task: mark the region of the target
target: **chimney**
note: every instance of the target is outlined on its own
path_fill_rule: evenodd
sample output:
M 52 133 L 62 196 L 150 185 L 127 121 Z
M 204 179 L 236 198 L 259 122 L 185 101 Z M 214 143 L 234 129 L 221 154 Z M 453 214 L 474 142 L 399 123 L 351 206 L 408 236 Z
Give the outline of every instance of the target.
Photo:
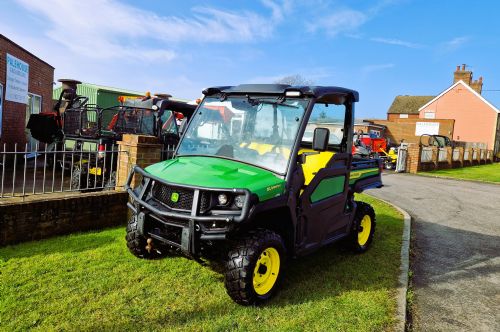
M 479 80 L 474 80 L 470 85 L 471 88 L 479 94 L 481 94 L 482 93 L 483 79 L 482 77 L 479 77 Z
M 461 80 L 468 85 L 470 85 L 472 80 L 472 72 L 466 70 L 466 64 L 463 64 L 461 69 L 460 66 L 457 66 L 456 70 L 454 73 L 454 78 L 453 83 L 455 83 Z

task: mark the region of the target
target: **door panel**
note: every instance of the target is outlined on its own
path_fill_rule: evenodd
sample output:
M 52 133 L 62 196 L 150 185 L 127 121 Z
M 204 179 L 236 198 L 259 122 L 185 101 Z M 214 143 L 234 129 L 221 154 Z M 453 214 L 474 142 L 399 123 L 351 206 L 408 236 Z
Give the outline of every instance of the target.
M 346 153 L 336 153 L 330 160 L 325 167 L 320 169 L 301 194 L 299 205 L 300 205 L 302 221 L 304 222 L 303 249 L 313 249 L 335 237 L 345 233 L 349 220 L 349 216 L 344 213 L 346 204 L 349 181 L 349 173 L 351 161 L 351 155 Z
M 315 203 L 319 201 L 339 194 L 343 192 L 345 181 L 345 176 L 338 176 L 336 177 L 325 178 L 319 182 L 319 183 L 315 188 L 310 197 L 311 203 Z

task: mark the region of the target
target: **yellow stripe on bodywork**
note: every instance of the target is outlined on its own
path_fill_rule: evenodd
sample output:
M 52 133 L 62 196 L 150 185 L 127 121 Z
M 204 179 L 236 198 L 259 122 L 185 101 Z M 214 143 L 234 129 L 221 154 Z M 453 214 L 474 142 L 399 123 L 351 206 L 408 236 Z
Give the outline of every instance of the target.
M 376 175 L 379 173 L 379 169 L 377 168 L 368 168 L 370 169 L 366 169 L 357 171 L 352 171 L 350 174 L 349 182 L 351 184 L 355 182 L 354 180 L 355 180 L 365 177 L 365 175 Z
M 373 168 L 371 169 L 362 170 L 358 171 L 354 171 L 350 173 L 350 178 L 352 179 L 356 179 L 360 177 L 365 174 L 370 173 L 378 169 L 373 169 Z

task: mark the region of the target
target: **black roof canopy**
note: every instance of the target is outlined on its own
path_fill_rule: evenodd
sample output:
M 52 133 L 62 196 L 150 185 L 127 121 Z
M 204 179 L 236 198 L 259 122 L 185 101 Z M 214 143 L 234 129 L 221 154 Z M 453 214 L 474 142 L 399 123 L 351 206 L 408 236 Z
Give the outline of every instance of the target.
M 317 98 L 319 102 L 335 103 L 335 98 L 331 101 L 332 97 L 345 96 L 349 97 L 354 102 L 359 102 L 359 94 L 357 91 L 345 88 L 332 86 L 294 86 L 282 84 L 242 84 L 237 86 L 221 86 L 208 88 L 202 91 L 204 95 L 209 96 L 219 94 L 233 94 L 237 95 L 248 94 L 256 94 L 283 95 L 288 91 L 300 91 L 302 95 Z

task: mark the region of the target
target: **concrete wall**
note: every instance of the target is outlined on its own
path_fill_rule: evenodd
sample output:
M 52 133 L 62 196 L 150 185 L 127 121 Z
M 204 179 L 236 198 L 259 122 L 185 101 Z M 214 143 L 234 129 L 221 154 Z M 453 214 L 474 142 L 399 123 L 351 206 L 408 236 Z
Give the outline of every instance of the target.
M 4 94 L 5 96 L 6 68 L 6 53 L 7 53 L 29 64 L 29 85 L 28 92 L 42 96 L 42 111 L 51 111 L 52 107 L 52 93 L 54 77 L 54 68 L 6 38 L 0 34 L 0 81 L 4 86 Z M 3 111 L 3 128 L 0 143 L 6 143 L 10 146 L 17 142 L 22 147 L 26 142 L 25 132 L 26 120 L 26 105 L 4 100 Z
M 0 246 L 41 239 L 53 236 L 91 230 L 120 225 L 125 225 L 127 218 L 127 211 L 126 204 L 128 197 L 127 193 L 115 191 L 104 191 L 106 192 L 90 193 L 51 194 L 42 199 L 40 196 L 33 196 L 28 200 L 21 202 L 7 199 L 2 201 L 0 205 Z

